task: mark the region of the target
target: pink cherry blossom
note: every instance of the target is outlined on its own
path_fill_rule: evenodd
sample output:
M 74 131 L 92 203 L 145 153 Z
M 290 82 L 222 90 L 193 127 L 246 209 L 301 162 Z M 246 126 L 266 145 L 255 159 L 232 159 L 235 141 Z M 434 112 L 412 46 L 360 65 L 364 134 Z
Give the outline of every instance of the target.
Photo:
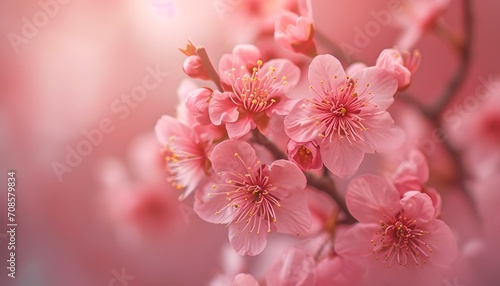
M 274 115 L 284 115 L 289 111 L 294 101 L 285 95 L 289 90 L 295 86 L 299 79 L 300 75 L 300 71 L 291 61 L 284 59 L 278 59 L 272 60 L 264 64 L 261 60 L 257 60 L 254 67 L 249 70 L 247 64 L 239 57 L 233 57 L 231 63 L 231 67 L 229 72 L 224 74 L 223 71 L 227 70 L 226 64 L 220 66 L 222 82 L 229 83 L 230 87 L 226 92 L 215 91 L 209 103 L 209 113 L 212 123 L 216 125 L 225 125 L 228 134 L 230 138 L 240 138 L 245 135 L 251 130 L 257 127 L 262 131 L 266 129 L 270 119 Z M 224 62 L 229 63 L 225 59 Z
M 297 53 L 301 53 L 312 57 L 317 54 L 314 39 L 314 27 L 311 8 L 310 1 L 299 1 L 306 3 L 301 3 L 300 7 L 305 7 L 300 10 L 305 10 L 301 16 L 289 11 L 282 11 L 277 20 L 276 20 L 274 36 L 277 43 L 283 48 Z
M 229 238 L 233 249 L 241 255 L 257 255 L 266 247 L 268 233 L 275 231 L 292 235 L 299 235 L 307 232 L 311 226 L 311 220 L 304 192 L 306 184 L 306 179 L 304 175 L 296 165 L 285 160 L 278 160 L 269 165 L 263 164 L 257 157 L 254 149 L 247 142 L 236 140 L 229 140 L 218 144 L 214 149 L 211 156 L 213 169 L 217 176 L 212 188 L 207 187 L 205 192 L 198 192 L 195 197 L 195 210 L 201 218 L 211 223 L 226 224 L 229 229 Z
M 266 277 L 267 285 L 286 286 L 290 285 L 301 286 L 315 285 L 315 266 L 316 264 L 314 258 L 309 254 L 304 251 L 297 248 L 291 248 L 281 255 L 281 257 L 271 265 L 267 272 Z
M 365 153 L 386 152 L 393 150 L 403 142 L 403 134 L 395 124 L 390 115 L 386 110 L 392 103 L 397 87 L 397 81 L 385 71 L 377 67 L 371 67 L 359 70 L 351 76 L 347 76 L 339 61 L 331 55 L 319 55 L 312 60 L 309 69 L 309 77 L 311 97 L 301 99 L 292 109 L 285 119 L 285 130 L 292 140 L 299 142 L 307 142 L 315 139 L 319 144 L 321 156 L 326 167 L 334 174 L 344 178 L 350 176 L 355 173 L 363 159 Z
M 155 130 L 158 141 L 164 146 L 165 150 L 167 166 L 170 173 L 171 179 L 177 189 L 184 189 L 184 193 L 178 199 L 184 199 L 205 181 L 210 170 L 210 162 L 207 155 L 211 150 L 212 146 L 209 141 L 204 141 L 199 133 L 193 128 L 182 123 L 170 116 L 162 116 L 158 121 L 155 127 Z
M 382 51 L 376 62 L 376 66 L 381 68 L 389 72 L 393 76 L 397 79 L 398 83 L 398 89 L 401 90 L 407 88 L 410 84 L 412 75 L 418 67 L 420 62 L 420 53 L 416 49 L 413 53 L 405 52 L 401 53 L 398 49 L 392 48 L 394 49 L 386 49 Z
M 359 222 L 341 234 L 336 241 L 335 250 L 339 255 L 360 259 L 369 270 L 372 266 L 374 274 L 383 276 L 390 280 L 401 275 L 407 280 L 417 281 L 425 270 L 433 272 L 443 265 L 448 265 L 454 262 L 457 256 L 457 247 L 452 231 L 443 221 L 436 219 L 434 215 L 435 211 L 432 201 L 428 195 L 416 191 L 406 192 L 402 199 L 397 190 L 384 179 L 376 176 L 366 175 L 353 180 L 347 187 L 346 200 L 348 208 L 352 214 Z
M 315 141 L 311 141 L 303 143 L 295 142 L 294 140 L 290 140 L 287 147 L 289 160 L 295 163 L 300 168 L 305 171 L 312 169 L 320 169 L 323 163 L 319 151 L 319 146 Z
M 332 257 L 327 257 L 318 262 L 315 270 L 316 281 L 315 286 L 328 286 L 332 285 L 339 286 L 355 286 L 357 285 L 362 286 L 361 281 L 363 272 L 361 267 L 357 264 L 341 256 L 336 255 Z

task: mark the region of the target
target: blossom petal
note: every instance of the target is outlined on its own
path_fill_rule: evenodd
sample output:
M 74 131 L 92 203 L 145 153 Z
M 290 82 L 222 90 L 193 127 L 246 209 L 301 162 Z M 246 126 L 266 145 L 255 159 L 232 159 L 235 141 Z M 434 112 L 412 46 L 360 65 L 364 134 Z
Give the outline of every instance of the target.
M 222 224 L 227 224 L 231 222 L 237 214 L 232 208 L 227 206 L 228 204 L 225 195 L 217 195 L 209 196 L 210 191 L 214 191 L 211 187 L 211 183 L 209 187 L 208 184 L 205 188 L 201 189 L 195 193 L 194 210 L 202 219 L 206 221 L 211 223 Z M 218 189 L 217 191 L 220 192 L 224 190 Z
M 325 166 L 334 174 L 342 178 L 346 178 L 352 176 L 358 169 L 364 157 L 364 152 L 361 144 L 354 143 L 350 143 L 345 139 L 340 139 L 334 135 L 332 143 L 327 139 L 320 143 L 320 152 Z
M 212 166 L 216 174 L 229 172 L 235 174 L 245 174 L 248 172 L 247 168 L 255 165 L 257 159 L 255 151 L 249 143 L 238 140 L 226 140 L 215 146 L 211 157 Z
M 256 125 L 250 116 L 243 116 L 238 119 L 238 120 L 234 122 L 230 122 L 226 123 L 226 128 L 228 135 L 229 138 L 233 139 L 237 139 L 242 137 L 252 130 Z
M 348 256 L 365 257 L 373 253 L 373 246 L 370 241 L 376 237 L 375 233 L 380 231 L 380 225 L 376 223 L 357 223 L 346 230 L 340 234 L 336 240 L 335 245 L 335 252 L 342 256 Z
M 158 140 L 163 146 L 167 145 L 173 136 L 180 138 L 186 138 L 190 139 L 193 143 L 197 141 L 196 139 L 196 135 L 192 129 L 178 121 L 178 120 L 170 116 L 165 115 L 160 118 L 155 126 L 155 130 L 156 136 Z
M 247 230 L 242 230 L 245 225 L 241 224 L 236 225 L 232 223 L 229 227 L 229 239 L 234 250 L 240 255 L 248 255 L 253 256 L 257 255 L 262 252 L 265 247 L 267 243 L 267 237 L 268 233 L 264 231 L 258 234 L 255 232 L 251 232 Z M 257 217 L 254 219 L 262 219 Z
M 327 94 L 331 91 L 337 91 L 340 87 L 344 85 L 346 79 L 346 75 L 344 70 L 339 60 L 333 56 L 328 54 L 316 56 L 312 61 L 309 67 L 308 80 L 314 91 L 320 94 Z
M 298 142 L 307 142 L 316 139 L 319 131 L 316 123 L 316 119 L 312 117 L 312 115 L 309 110 L 313 110 L 311 101 L 310 103 L 307 99 L 303 99 L 297 102 L 290 112 L 285 118 L 284 122 L 285 126 L 285 131 L 289 137 Z
M 359 70 L 352 75 L 353 79 L 357 80 L 357 84 L 356 91 L 359 95 L 371 100 L 368 100 L 375 104 L 381 109 L 385 110 L 393 103 L 395 94 L 398 87 L 398 82 L 389 72 L 377 67 L 369 67 L 364 69 Z
M 365 175 L 356 178 L 351 181 L 347 187 L 346 202 L 349 210 L 354 217 L 359 221 L 363 223 L 378 223 L 382 220 L 385 221 L 387 214 L 396 213 L 400 210 L 399 203 L 399 193 L 385 179 L 371 175 Z
M 295 248 L 291 248 L 282 255 L 278 260 L 274 262 L 268 270 L 266 276 L 267 285 L 291 285 L 302 286 L 315 285 L 315 261 L 313 257 L 302 250 Z
M 431 232 L 422 238 L 428 245 L 433 250 L 431 259 L 436 263 L 446 265 L 453 263 L 457 258 L 457 247 L 456 240 L 454 236 L 452 231 L 447 224 L 440 220 L 434 219 L 427 224 L 425 230 Z
M 281 201 L 280 200 L 281 206 L 274 208 L 276 215 L 277 222 L 275 224 L 278 232 L 293 235 L 299 235 L 307 233 L 311 229 L 312 223 L 311 215 L 307 203 L 304 191 L 300 190 L 295 190 L 290 192 L 289 196 Z
M 270 183 L 277 189 L 273 191 L 273 195 L 276 195 L 279 199 L 286 197 L 290 192 L 301 191 L 306 187 L 307 181 L 305 176 L 301 170 L 293 163 L 289 161 L 285 160 L 277 160 L 271 164 L 269 173 Z
M 295 87 L 298 82 L 300 78 L 300 69 L 288 59 L 274 59 L 267 62 L 262 66 L 262 71 L 267 72 L 271 68 L 275 68 L 275 74 L 277 78 L 276 82 L 272 85 L 274 92 L 281 93 L 287 93 L 290 89 Z M 286 78 L 286 82 L 284 85 L 280 79 L 284 76 Z
M 367 130 L 363 131 L 363 134 L 367 144 L 365 151 L 371 153 L 376 152 L 380 152 L 384 153 L 393 151 L 404 143 L 405 136 L 404 131 L 396 125 L 388 112 L 384 111 L 371 115 L 365 115 L 363 123 Z
M 435 217 L 435 209 L 432 201 L 430 197 L 426 194 L 422 193 L 419 191 L 410 191 L 405 193 L 403 198 L 400 201 L 401 207 L 404 211 L 404 215 L 419 222 L 427 222 Z
M 239 113 L 237 109 L 239 107 L 232 102 L 230 98 L 233 93 L 227 92 L 221 93 L 218 91 L 214 91 L 213 96 L 210 100 L 208 110 L 209 108 L 209 114 L 211 122 L 216 125 L 220 125 L 224 122 L 234 122 L 238 119 Z

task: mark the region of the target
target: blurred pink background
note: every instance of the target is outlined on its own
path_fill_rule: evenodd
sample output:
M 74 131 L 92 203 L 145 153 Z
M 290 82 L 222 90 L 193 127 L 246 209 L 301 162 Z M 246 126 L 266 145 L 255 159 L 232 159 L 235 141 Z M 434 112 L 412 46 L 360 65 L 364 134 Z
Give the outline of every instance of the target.
M 122 271 L 133 277 L 127 285 L 204 285 L 222 270 L 220 263 L 221 251 L 227 242 L 227 230 L 202 221 L 189 210 L 190 201 L 180 203 L 167 196 L 166 201 L 170 203 L 163 232 L 138 238 L 123 238 L 136 230 L 118 229 L 120 215 L 112 214 L 113 201 L 105 190 L 106 180 L 112 181 L 113 174 L 108 174 L 107 164 L 119 164 L 128 175 L 114 174 L 118 177 L 142 178 L 154 170 L 141 167 L 143 163 L 133 152 L 138 137 L 151 135 L 156 122 L 162 114 L 174 114 L 177 103 L 177 89 L 184 76 L 181 67 L 185 56 L 177 50 L 185 46 L 188 39 L 205 47 L 214 61 L 231 50 L 235 44 L 250 41 L 252 36 L 245 24 L 235 24 L 231 14 L 241 13 L 238 5 L 220 17 L 214 5 L 217 1 L 143 0 L 110 1 L 100 0 L 39 1 L 56 3 L 57 11 L 26 40 L 14 47 L 8 33 L 21 35 L 25 17 L 29 20 L 42 9 L 38 1 L 21 1 L 5 0 L 0 5 L 0 108 L 0 166 L 2 182 L 6 182 L 7 171 L 15 169 L 17 178 L 17 279 L 7 278 L 4 265 L 7 254 L 5 238 L 0 237 L 0 285 L 121 285 L 117 278 Z M 497 57 L 500 46 L 498 10 L 500 3 L 493 1 L 474 1 L 475 25 L 474 57 L 471 70 L 458 98 L 472 94 L 479 84 L 478 76 L 500 75 L 500 66 Z M 317 28 L 339 43 L 344 42 L 352 44 L 355 26 L 362 27 L 373 18 L 369 12 L 385 9 L 388 0 L 332 1 L 313 1 L 314 18 Z M 433 34 L 427 34 L 417 46 L 422 53 L 422 62 L 409 92 L 420 95 L 419 101 L 430 103 L 456 68 L 457 62 L 454 52 Z M 84 132 L 98 129 L 103 119 L 111 132 L 103 133 L 101 142 L 91 147 L 90 154 L 58 178 L 54 162 L 65 164 L 68 148 L 76 148 L 85 137 Z M 382 49 L 392 47 L 400 33 L 395 27 L 387 26 L 356 57 L 372 65 Z M 151 70 L 161 70 L 161 78 L 145 97 L 129 106 L 122 102 L 122 95 L 143 84 L 143 79 Z M 6 223 L 6 187 L 0 186 L 0 230 L 4 233 Z M 445 17 L 452 28 L 459 29 L 461 21 L 456 17 L 460 8 L 455 0 Z M 160 149 L 153 142 L 143 138 L 153 154 Z M 462 235 L 467 235 L 468 228 L 455 225 Z M 456 224 L 471 223 L 465 219 L 458 219 Z M 399 115 L 395 122 L 402 122 L 405 116 Z M 163 191 L 169 191 L 169 185 L 165 183 Z

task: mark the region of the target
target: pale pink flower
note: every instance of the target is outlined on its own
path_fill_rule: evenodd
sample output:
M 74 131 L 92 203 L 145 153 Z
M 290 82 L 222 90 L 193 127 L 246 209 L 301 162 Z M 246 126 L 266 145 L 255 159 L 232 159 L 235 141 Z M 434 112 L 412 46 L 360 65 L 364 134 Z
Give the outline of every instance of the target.
M 209 102 L 212 96 L 213 90 L 207 87 L 199 88 L 189 92 L 186 98 L 185 103 L 186 107 L 193 117 L 194 117 L 195 121 L 201 125 L 207 125 L 211 124 L 208 109 Z
M 232 286 L 259 286 L 259 284 L 255 278 L 252 275 L 244 273 L 239 273 L 241 274 L 236 275 L 233 282 Z
M 359 70 L 351 76 L 347 76 L 339 61 L 331 55 L 319 55 L 312 60 L 309 69 L 309 76 L 310 88 L 312 97 L 301 99 L 292 109 L 285 119 L 285 130 L 289 137 L 298 142 L 306 142 L 315 140 L 319 143 L 321 156 L 326 167 L 334 174 L 344 178 L 350 176 L 355 173 L 363 159 L 365 153 L 382 152 L 388 152 L 393 150 L 403 142 L 403 134 L 386 110 L 392 103 L 397 87 L 397 81 L 385 71 L 377 67 L 371 67 Z
M 396 78 L 398 82 L 398 89 L 402 90 L 406 88 L 410 85 L 412 75 L 418 67 L 420 62 L 420 53 L 416 50 L 411 53 L 407 52 L 401 52 L 395 48 L 383 50 L 377 59 L 376 66 L 381 68 L 389 72 L 392 76 Z
M 212 144 L 201 137 L 201 132 L 197 132 L 196 128 L 190 127 L 182 123 L 170 116 L 162 116 L 158 121 L 155 127 L 155 130 L 158 141 L 164 146 L 165 157 L 172 181 L 177 189 L 183 189 L 184 193 L 178 199 L 184 199 L 203 183 L 207 178 L 210 173 L 210 163 L 208 155 L 212 148 Z
M 402 282 L 411 281 L 420 281 L 425 272 L 434 273 L 444 265 L 449 265 L 454 262 L 457 256 L 457 248 L 455 239 L 451 230 L 444 222 L 434 218 L 435 211 L 431 198 L 425 194 L 415 191 L 406 192 L 402 199 L 396 189 L 384 179 L 376 176 L 367 175 L 353 179 L 347 188 L 346 199 L 347 205 L 351 213 L 359 222 L 341 234 L 336 241 L 335 250 L 340 255 L 361 260 L 367 269 L 373 270 L 373 275 L 379 275 L 385 279 L 400 281 L 404 278 Z M 411 283 L 410 285 L 424 285 Z
M 210 75 L 209 75 L 207 70 L 203 64 L 201 58 L 197 53 L 197 49 L 195 45 L 189 41 L 185 49 L 178 49 L 188 57 L 185 59 L 182 67 L 184 72 L 191 78 L 196 78 L 206 80 L 210 79 Z
M 182 66 L 183 71 L 190 77 L 193 78 L 201 79 L 206 80 L 210 79 L 210 74 L 209 76 L 208 72 L 204 66 L 200 57 L 201 56 L 195 55 L 191 55 L 186 58 Z
M 316 264 L 314 258 L 309 254 L 302 250 L 295 248 L 291 248 L 281 255 L 279 259 L 273 263 L 267 271 L 266 278 L 267 285 L 284 286 L 292 285 L 297 286 L 306 286 L 315 284 L 315 266 Z
M 405 50 L 410 50 L 414 48 L 424 33 L 433 27 L 440 16 L 444 13 L 451 3 L 451 0 L 407 0 L 402 2 L 403 9 L 403 13 L 397 14 L 398 16 L 399 23 L 404 30 L 403 34 L 397 42 L 397 46 Z
M 306 184 L 306 179 L 304 175 L 296 165 L 285 160 L 274 161 L 270 166 L 262 163 L 257 157 L 254 149 L 247 142 L 236 140 L 230 140 L 220 143 L 215 147 L 211 156 L 212 164 L 216 177 L 212 188 L 207 187 L 205 193 L 197 192 L 195 199 L 195 210 L 201 218 L 211 223 L 226 224 L 229 229 L 229 238 L 233 249 L 241 255 L 257 255 L 266 247 L 268 233 L 275 231 L 292 235 L 298 235 L 308 232 L 311 226 L 311 220 L 304 192 Z
M 311 141 L 302 143 L 297 142 L 293 140 L 288 141 L 287 151 L 289 160 L 295 163 L 301 169 L 305 171 L 312 169 L 319 169 L 323 164 L 319 150 L 319 145 L 315 141 Z
M 262 60 L 257 60 L 254 67 L 249 70 L 248 63 L 243 61 L 241 56 L 233 56 L 231 61 L 225 60 L 220 66 L 222 82 L 229 83 L 230 87 L 224 92 L 215 91 L 209 103 L 209 114 L 213 125 L 225 125 L 229 138 L 240 138 L 256 127 L 263 132 L 267 127 L 271 116 L 287 114 L 294 101 L 285 95 L 299 81 L 300 71 L 291 61 L 284 59 L 276 59 L 263 64 Z M 228 68 L 230 72 L 224 73 Z
M 313 22 L 310 1 L 300 1 L 302 5 L 300 5 L 302 11 L 300 16 L 295 13 L 288 11 L 282 11 L 276 20 L 275 27 L 274 36 L 277 43 L 279 45 L 283 48 L 293 52 L 300 53 L 313 57 L 317 55 L 314 39 L 314 31 L 315 31 Z
M 412 150 L 409 155 L 407 160 L 406 160 L 400 164 L 392 177 L 392 182 L 400 194 L 400 197 L 404 197 L 404 194 L 409 191 L 418 191 L 427 194 L 432 200 L 435 210 L 435 217 L 440 216 L 441 206 L 441 197 L 435 188 L 429 187 L 425 185 L 429 178 L 429 167 L 424 154 L 417 150 Z

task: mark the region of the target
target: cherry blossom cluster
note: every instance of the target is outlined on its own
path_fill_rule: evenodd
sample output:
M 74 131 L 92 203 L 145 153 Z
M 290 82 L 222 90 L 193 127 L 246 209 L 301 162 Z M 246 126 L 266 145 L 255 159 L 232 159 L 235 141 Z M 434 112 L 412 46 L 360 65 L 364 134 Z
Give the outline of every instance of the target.
M 428 185 L 429 165 L 425 154 L 417 148 L 401 146 L 412 136 L 396 123 L 390 108 L 410 86 L 413 74 L 417 71 L 421 56 L 417 50 L 401 50 L 395 47 L 382 50 L 374 65 L 348 62 L 343 54 L 329 51 L 318 45 L 310 1 L 286 1 L 276 14 L 274 25 L 262 25 L 253 43 L 239 44 L 218 59 L 210 58 L 206 49 L 189 42 L 182 52 L 187 56 L 182 67 L 188 77 L 178 89 L 179 103 L 176 116 L 164 115 L 158 121 L 155 128 L 166 170 L 165 176 L 178 192 L 179 200 L 193 201 L 194 212 L 203 220 L 226 228 L 232 253 L 226 259 L 238 266 L 226 267 L 225 273 L 213 279 L 213 285 L 441 285 L 446 271 L 457 259 L 457 240 L 452 230 L 442 218 L 442 190 Z M 406 8 L 419 12 L 401 16 L 404 47 L 412 48 L 424 32 L 442 24 L 440 18 L 450 1 L 408 1 Z M 255 276 L 242 265 L 241 256 L 255 256 L 268 252 L 275 258 L 263 276 Z M 374 153 L 388 154 L 398 152 L 404 159 L 394 168 L 367 170 L 365 162 Z M 276 45 L 282 49 L 278 52 L 258 46 L 270 29 Z M 279 240 L 290 236 L 295 242 L 289 248 L 276 250 L 272 241 Z M 259 10 L 254 12 L 237 17 L 270 17 Z M 465 43 L 454 41 L 455 47 L 466 51 Z M 424 113 L 435 123 L 435 117 L 430 112 Z

